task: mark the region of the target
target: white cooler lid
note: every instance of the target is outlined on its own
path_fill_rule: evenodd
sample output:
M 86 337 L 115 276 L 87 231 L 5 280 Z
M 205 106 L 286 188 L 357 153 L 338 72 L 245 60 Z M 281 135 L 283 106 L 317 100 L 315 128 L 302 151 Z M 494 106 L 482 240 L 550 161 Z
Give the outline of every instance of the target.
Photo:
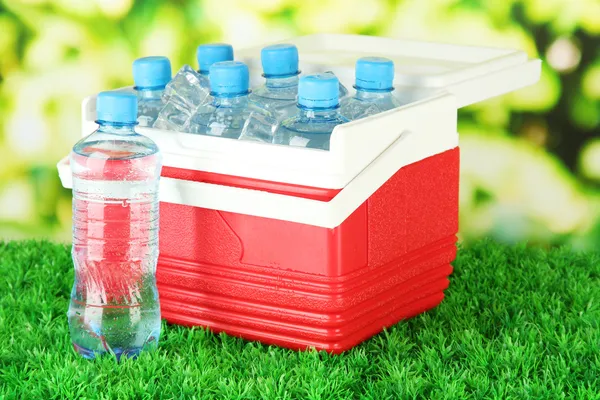
M 458 108 L 513 91 L 536 82 L 539 78 L 540 60 L 529 60 L 527 54 L 523 51 L 512 49 L 448 44 L 371 36 L 338 34 L 315 34 L 272 43 L 293 43 L 299 48 L 300 68 L 304 74 L 331 70 L 337 75 L 345 86 L 351 89 L 354 83 L 354 67 L 357 59 L 366 56 L 382 56 L 393 60 L 395 64 L 395 78 L 394 83 L 399 97 L 414 101 L 436 94 L 444 90 L 456 96 Z M 236 50 L 236 58 L 247 63 L 250 67 L 255 86 L 261 82 L 260 50 L 265 46 Z

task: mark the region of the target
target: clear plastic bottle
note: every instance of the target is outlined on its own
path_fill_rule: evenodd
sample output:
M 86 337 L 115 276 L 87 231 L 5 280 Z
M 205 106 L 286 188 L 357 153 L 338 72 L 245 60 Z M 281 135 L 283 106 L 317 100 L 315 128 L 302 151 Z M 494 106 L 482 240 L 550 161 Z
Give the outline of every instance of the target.
M 276 133 L 274 143 L 318 149 L 329 150 L 330 138 L 335 126 L 349 121 L 339 113 L 339 81 L 333 74 L 325 73 L 301 77 L 299 81 L 298 94 L 298 103 L 299 113 L 294 117 L 283 121 Z
M 235 61 L 214 63 L 210 68 L 210 79 L 212 102 L 210 106 L 201 107 L 192 117 L 186 131 L 190 133 L 222 137 L 227 138 L 271 142 L 277 125 L 276 121 L 269 111 L 249 99 L 249 69 L 244 63 Z
M 249 98 L 269 110 L 277 120 L 284 120 L 296 114 L 297 110 L 296 106 L 297 102 L 298 80 L 298 76 L 300 72 L 298 69 L 298 51 L 295 45 L 289 44 L 278 44 L 264 47 L 261 52 L 261 60 L 263 71 L 263 75 L 266 80 L 265 84 L 253 90 Z
M 134 89 L 138 97 L 138 122 L 140 126 L 152 126 L 156 120 L 163 104 L 161 99 L 166 86 L 172 78 L 171 64 L 168 58 L 160 56 L 147 57 L 141 58 L 134 61 L 133 66 Z
M 134 94 L 122 92 L 101 92 L 97 98 L 98 130 L 80 141 L 74 146 L 70 159 L 73 182 L 73 236 L 72 255 L 75 271 L 75 277 L 68 314 L 71 339 L 75 350 L 85 358 L 93 358 L 105 354 L 112 354 L 119 360 L 122 356 L 135 357 L 143 350 L 156 348 L 161 328 L 160 310 L 155 275 L 158 253 L 158 225 L 159 211 L 158 186 L 161 168 L 161 158 L 158 148 L 152 140 L 135 132 L 137 113 L 137 99 Z
M 233 48 L 230 44 L 220 43 L 212 43 L 210 44 L 205 44 L 198 46 L 196 55 L 199 67 L 198 71 L 201 77 L 201 86 L 209 90 L 210 90 L 210 84 L 209 77 L 210 67 L 217 62 L 232 61 L 234 56 Z
M 364 57 L 357 60 L 356 65 L 355 78 L 356 76 L 355 84 L 356 94 L 342 101 L 341 108 L 341 114 L 350 120 L 354 120 L 366 117 L 401 106 L 400 101 L 396 99 L 393 94 L 394 66 L 393 61 L 386 58 L 378 57 Z

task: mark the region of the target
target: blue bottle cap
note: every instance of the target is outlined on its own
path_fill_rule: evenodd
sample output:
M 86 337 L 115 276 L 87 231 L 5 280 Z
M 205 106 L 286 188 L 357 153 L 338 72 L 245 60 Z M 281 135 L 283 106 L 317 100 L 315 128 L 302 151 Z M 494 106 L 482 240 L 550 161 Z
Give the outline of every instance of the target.
M 355 81 L 355 89 L 378 90 L 389 90 L 393 89 L 394 69 L 394 64 L 392 60 L 380 57 L 364 57 L 357 60 L 356 64 Z
M 129 124 L 136 123 L 137 121 L 138 102 L 137 97 L 134 93 L 114 91 L 106 91 L 98 94 L 96 104 L 97 120 L 114 123 Z
M 339 81 L 337 77 L 331 73 L 324 73 L 311 75 L 301 77 L 299 81 L 298 90 L 298 102 L 300 106 L 308 108 L 331 108 L 339 105 Z
M 215 62 L 210 68 L 210 79 L 211 95 L 218 97 L 225 97 L 233 95 L 247 94 L 249 91 L 249 68 L 242 62 L 234 61 Z
M 298 54 L 298 50 L 296 46 L 292 44 L 276 44 L 262 48 L 261 55 L 261 59 L 263 71 L 266 78 L 273 77 L 282 77 L 296 75 L 298 74 L 298 67 L 299 61 Z
M 168 84 L 172 77 L 171 65 L 169 60 L 167 57 L 159 56 L 151 56 L 137 59 L 133 62 L 133 75 L 135 87 L 139 89 L 150 88 L 163 88 Z
M 229 61 L 233 61 L 233 48 L 231 45 L 222 43 L 215 43 L 211 44 L 206 44 L 198 46 L 197 51 L 197 59 L 199 66 L 199 71 L 203 73 L 208 73 L 211 65 L 217 62 Z

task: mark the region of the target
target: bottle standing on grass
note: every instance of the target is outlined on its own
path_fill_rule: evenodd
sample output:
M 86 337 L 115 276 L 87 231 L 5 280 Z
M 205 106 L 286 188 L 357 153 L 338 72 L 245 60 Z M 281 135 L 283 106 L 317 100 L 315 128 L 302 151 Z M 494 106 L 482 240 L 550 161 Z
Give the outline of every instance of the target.
M 141 58 L 134 61 L 133 66 L 134 89 L 137 93 L 138 99 L 138 122 L 140 126 L 151 127 L 156 119 L 163 106 L 161 98 L 166 86 L 171 79 L 172 75 L 170 62 L 168 58 L 160 56 L 147 57 Z
M 249 69 L 244 63 L 235 61 L 214 63 L 210 68 L 210 81 L 212 102 L 210 106 L 200 108 L 197 113 L 193 115 L 186 130 L 191 133 L 228 138 L 268 142 L 272 141 L 277 123 L 269 111 L 253 101 L 249 99 Z
M 339 81 L 333 74 L 328 73 L 305 76 L 300 78 L 298 90 L 298 105 L 299 111 L 296 116 L 283 121 L 276 133 L 274 143 L 318 149 L 329 150 L 330 138 L 335 126 L 349 121 L 339 113 Z
M 296 114 L 297 110 L 296 106 L 297 102 L 298 80 L 298 76 L 300 72 L 298 69 L 298 51 L 295 45 L 289 44 L 276 44 L 262 49 L 261 54 L 261 60 L 263 71 L 263 75 L 266 80 L 265 84 L 253 90 L 250 95 L 250 99 L 263 106 L 268 110 L 279 120 L 284 120 Z
M 73 239 L 72 254 L 75 271 L 75 278 L 68 315 L 71 338 L 75 350 L 85 358 L 93 358 L 105 354 L 114 354 L 118 360 L 123 356 L 135 357 L 143 350 L 157 347 L 161 328 L 160 310 L 155 275 L 158 253 L 158 221 L 159 215 L 158 186 L 161 169 L 161 158 L 158 148 L 152 140 L 135 132 L 137 113 L 137 99 L 134 94 L 122 92 L 101 92 L 97 98 L 97 116 L 98 130 L 74 145 L 70 160 L 73 182 Z
M 352 121 L 395 108 L 402 104 L 393 96 L 394 65 L 392 61 L 386 58 L 378 57 L 362 57 L 356 62 L 355 77 L 355 84 L 356 94 L 352 97 L 345 99 L 341 105 L 341 114 Z

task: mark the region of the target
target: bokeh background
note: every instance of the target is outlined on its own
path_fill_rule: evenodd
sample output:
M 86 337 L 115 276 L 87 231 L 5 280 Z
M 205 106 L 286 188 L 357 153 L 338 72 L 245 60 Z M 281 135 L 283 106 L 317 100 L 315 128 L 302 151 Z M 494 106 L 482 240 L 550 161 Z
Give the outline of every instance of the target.
M 231 0 L 0 0 L 0 238 L 45 237 L 61 241 L 70 241 L 71 193 L 62 189 L 54 166 L 80 136 L 80 106 L 82 98 L 95 92 L 131 84 L 131 62 L 140 55 L 168 55 L 176 69 L 185 63 L 195 66 L 195 47 L 202 42 L 225 41 L 239 48 L 300 35 L 323 32 L 354 33 L 478 45 L 518 48 L 544 61 L 540 84 L 459 110 L 462 155 L 460 211 L 461 239 L 468 242 L 487 235 L 506 242 L 524 241 L 545 246 L 569 243 L 579 249 L 597 249 L 600 242 L 600 1 L 594 0 Z

